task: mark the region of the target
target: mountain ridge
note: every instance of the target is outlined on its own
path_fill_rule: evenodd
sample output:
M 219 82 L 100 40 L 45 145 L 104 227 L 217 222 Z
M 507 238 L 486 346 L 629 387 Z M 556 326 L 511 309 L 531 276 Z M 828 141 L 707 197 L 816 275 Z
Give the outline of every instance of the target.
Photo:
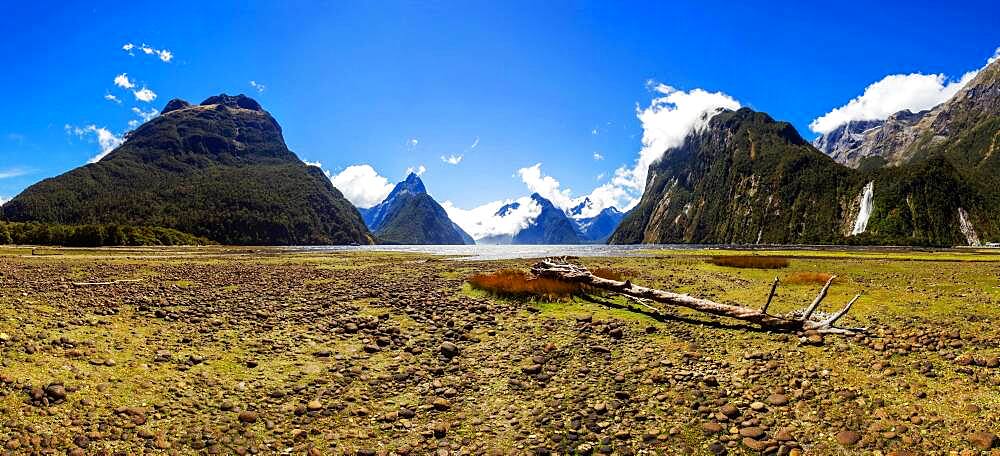
M 226 244 L 243 245 L 339 244 L 372 243 L 372 237 L 356 211 L 319 168 L 305 164 L 285 145 L 280 124 L 254 100 L 245 96 L 220 94 L 194 106 L 182 100 L 170 100 L 162 113 L 126 135 L 124 142 L 99 161 L 34 184 L 2 207 L 5 221 L 66 224 L 125 224 L 171 228 Z

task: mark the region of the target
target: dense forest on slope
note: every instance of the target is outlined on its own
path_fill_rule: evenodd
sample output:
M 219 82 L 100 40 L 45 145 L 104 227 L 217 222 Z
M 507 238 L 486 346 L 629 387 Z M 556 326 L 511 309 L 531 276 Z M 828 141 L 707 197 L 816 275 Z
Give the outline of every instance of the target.
M 0 244 L 37 245 L 50 245 L 80 247 L 119 246 L 160 246 L 183 245 L 202 245 L 213 244 L 210 240 L 167 228 L 118 225 L 64 225 L 33 223 L 0 222 Z
M 177 100 L 171 101 L 162 114 L 131 132 L 124 143 L 100 161 L 35 184 L 3 206 L 3 220 L 77 225 L 84 224 L 114 224 L 167 227 L 226 244 L 332 244 L 371 243 L 372 239 L 358 212 L 331 183 L 319 168 L 308 166 L 286 147 L 278 123 L 254 101 L 246 97 L 220 95 L 195 106 Z

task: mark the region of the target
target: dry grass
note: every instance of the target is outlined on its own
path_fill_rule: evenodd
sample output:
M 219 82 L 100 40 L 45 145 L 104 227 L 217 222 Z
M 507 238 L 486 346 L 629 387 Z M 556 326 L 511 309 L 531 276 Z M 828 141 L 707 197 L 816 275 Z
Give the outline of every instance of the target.
M 556 300 L 565 299 L 582 292 L 582 288 L 579 284 L 544 278 L 539 278 L 522 271 L 510 269 L 506 269 L 491 273 L 477 274 L 467 280 L 473 289 L 485 291 L 494 295 L 509 298 L 538 298 L 548 300 Z
M 784 257 L 749 255 L 741 256 L 717 256 L 710 259 L 709 262 L 718 266 L 738 268 L 769 269 L 779 269 L 788 267 L 789 263 L 788 259 Z
M 797 285 L 816 284 L 825 284 L 832 276 L 831 274 L 818 272 L 794 272 L 786 277 L 783 281 L 784 283 Z
M 597 268 L 590 269 L 591 273 L 599 277 L 606 279 L 620 281 L 625 281 L 627 277 L 625 273 L 615 269 L 604 267 L 595 267 Z
M 601 294 L 602 290 L 593 289 L 585 285 L 546 278 L 536 277 L 529 273 L 513 269 L 505 269 L 491 273 L 479 274 L 470 277 L 467 281 L 473 289 L 484 291 L 496 296 L 519 299 L 532 298 L 551 301 L 563 300 L 575 295 L 590 294 Z M 617 270 L 603 267 L 597 267 L 590 270 L 594 275 L 607 279 L 621 281 L 627 280 L 625 274 Z

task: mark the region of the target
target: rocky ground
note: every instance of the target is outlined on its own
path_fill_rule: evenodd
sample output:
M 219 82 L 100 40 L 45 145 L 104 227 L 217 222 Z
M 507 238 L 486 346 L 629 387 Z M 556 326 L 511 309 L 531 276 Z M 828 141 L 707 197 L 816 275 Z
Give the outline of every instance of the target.
M 693 254 L 579 260 L 624 271 L 636 283 L 681 291 L 726 302 L 761 303 L 773 278 L 799 270 L 839 273 L 826 306 L 838 307 L 857 291 L 866 292 L 845 323 L 872 327 L 868 336 L 823 338 L 761 332 L 736 321 L 721 320 L 686 311 L 652 311 L 608 295 L 550 304 L 495 299 L 469 289 L 462 280 L 472 273 L 530 265 L 530 261 L 469 262 L 403 254 L 311 254 L 214 248 L 194 250 L 96 251 L 7 249 L 0 255 L 0 454 L 791 454 L 999 454 L 1000 415 L 1000 262 L 970 254 L 909 261 L 800 252 L 787 270 L 769 271 L 723 268 Z M 786 312 L 805 306 L 820 286 L 808 284 L 780 287 L 772 310 Z

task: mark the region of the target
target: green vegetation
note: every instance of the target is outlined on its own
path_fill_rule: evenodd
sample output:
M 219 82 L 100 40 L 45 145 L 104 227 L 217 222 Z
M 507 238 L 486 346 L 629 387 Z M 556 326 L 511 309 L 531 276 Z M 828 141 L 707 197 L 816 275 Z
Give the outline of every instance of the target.
M 43 245 L 78 247 L 122 246 L 156 246 L 201 245 L 214 244 L 210 240 L 169 228 L 120 225 L 115 224 L 107 225 L 66 225 L 31 223 L 0 222 L 0 244 Z
M 371 243 L 371 236 L 356 210 L 330 182 L 320 169 L 306 165 L 286 148 L 278 123 L 268 114 L 244 97 L 213 97 L 210 104 L 176 108 L 141 126 L 130 134 L 124 144 L 100 161 L 37 183 L 3 206 L 2 220 L 71 225 L 111 224 L 166 227 L 232 245 L 285 245 Z
M 821 244 L 941 246 L 965 245 L 967 241 L 959 226 L 958 208 L 966 209 L 982 240 L 992 239 L 1000 235 L 1000 191 L 996 190 L 997 166 L 980 167 L 957 155 L 975 147 L 985 147 L 987 134 L 974 129 L 957 140 L 967 148 L 946 143 L 903 166 L 886 168 L 869 163 L 858 171 L 840 165 L 804 141 L 789 123 L 773 121 L 768 115 L 745 109 L 715 115 L 705 131 L 688 139 L 681 147 L 671 150 L 650 167 L 651 179 L 638 206 L 628 214 L 612 237 L 610 243 Z M 875 181 L 873 208 L 865 234 L 849 236 L 858 213 L 863 186 Z M 980 155 L 979 162 L 992 163 L 998 159 Z

